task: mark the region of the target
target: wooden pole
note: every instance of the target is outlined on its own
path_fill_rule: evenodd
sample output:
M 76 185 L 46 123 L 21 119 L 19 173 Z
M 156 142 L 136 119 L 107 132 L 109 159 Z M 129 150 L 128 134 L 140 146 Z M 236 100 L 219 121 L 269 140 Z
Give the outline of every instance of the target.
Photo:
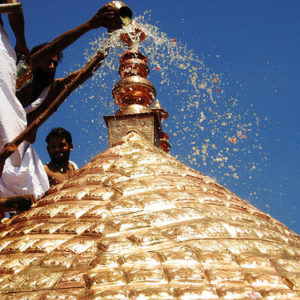
M 0 198 L 0 212 L 16 212 L 25 211 L 29 209 L 34 202 L 35 204 L 35 200 L 34 195 L 31 194 L 27 195 L 13 196 L 4 198 Z
M 0 14 L 5 13 L 14 13 L 19 12 L 22 6 L 22 3 L 11 3 L 7 4 L 0 4 Z
M 80 85 L 85 82 L 88 78 L 92 76 L 95 71 L 100 67 L 101 63 L 105 58 L 108 54 L 108 50 L 103 51 L 105 52 L 98 51 L 94 57 L 82 68 L 76 76 L 60 93 L 53 101 L 43 113 L 42 113 L 23 131 L 11 142 L 6 145 L 0 152 L 0 176 L 1 176 L 3 168 L 5 161 L 18 147 L 30 134 L 33 131 L 38 129 L 59 107 L 70 94 Z

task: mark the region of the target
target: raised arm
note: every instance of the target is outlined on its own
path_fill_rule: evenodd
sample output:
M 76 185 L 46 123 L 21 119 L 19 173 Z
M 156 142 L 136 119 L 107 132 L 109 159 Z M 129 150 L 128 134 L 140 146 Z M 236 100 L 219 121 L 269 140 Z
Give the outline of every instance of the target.
M 56 55 L 62 51 L 84 34 L 89 31 L 101 27 L 105 27 L 109 30 L 112 28 L 116 28 L 120 27 L 120 19 L 118 15 L 114 11 L 111 6 L 106 5 L 99 9 L 99 10 L 89 21 L 62 34 L 53 40 L 44 47 L 38 51 L 31 55 L 32 68 L 36 68 L 41 65 L 52 57 Z
M 69 95 L 82 84 L 93 75 L 96 70 L 101 66 L 103 60 L 105 59 L 109 52 L 108 48 L 105 52 L 98 51 L 95 55 L 83 68 L 71 73 L 63 78 L 56 79 L 47 97 L 43 103 L 35 110 L 27 115 L 27 120 L 30 127 L 34 121 L 41 122 L 40 118 L 45 118 L 45 114 L 47 116 L 46 119 L 55 112 L 58 108 Z M 41 125 L 39 124 L 36 128 Z
M 27 46 L 25 36 L 25 31 L 24 18 L 22 9 L 22 5 L 15 13 L 12 13 L 8 14 L 8 17 L 12 30 L 14 33 L 16 40 L 16 44 L 15 48 L 16 52 L 21 53 L 29 57 L 29 49 Z M 18 0 L 6 0 L 6 3 L 18 3 Z

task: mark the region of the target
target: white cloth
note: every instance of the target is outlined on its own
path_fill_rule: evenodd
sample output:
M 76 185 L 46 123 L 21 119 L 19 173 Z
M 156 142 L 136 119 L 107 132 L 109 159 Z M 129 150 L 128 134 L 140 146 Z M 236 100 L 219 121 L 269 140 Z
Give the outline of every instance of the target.
M 35 110 L 43 103 L 47 96 L 50 90 L 51 86 L 52 85 L 50 85 L 45 88 L 44 89 L 36 100 L 25 108 L 25 112 L 28 114 Z
M 22 164 L 18 167 L 14 167 L 11 163 L 10 159 L 7 159 L 4 166 L 3 173 L 0 179 L 0 197 L 14 196 L 21 195 L 33 194 L 36 200 L 39 198 L 50 188 L 48 178 L 43 165 L 32 145 L 25 141 L 25 151 L 23 155 Z
M 78 169 L 78 165 L 74 162 L 70 160 L 69 159 L 69 163 L 74 167 L 74 170 L 77 170 Z
M 1 24 L 0 25 L 0 150 L 2 150 L 6 143 L 11 142 L 20 132 L 26 128 L 27 124 L 25 111 L 15 95 L 16 77 L 16 55 L 14 50 L 11 45 L 8 37 Z M 21 157 L 23 150 L 21 146 L 11 157 L 15 165 L 21 164 Z
M 10 142 L 26 128 L 27 124 L 25 111 L 15 95 L 16 77 L 16 57 L 14 49 L 12 48 L 8 37 L 0 23 L 0 151 L 4 147 L 6 143 Z M 23 142 L 19 147 L 5 162 L 2 175 L 0 179 L 0 197 L 14 196 L 28 194 L 33 194 L 36 199 L 43 195 L 45 191 L 49 189 L 49 185 L 48 178 L 41 161 L 32 146 L 28 142 Z

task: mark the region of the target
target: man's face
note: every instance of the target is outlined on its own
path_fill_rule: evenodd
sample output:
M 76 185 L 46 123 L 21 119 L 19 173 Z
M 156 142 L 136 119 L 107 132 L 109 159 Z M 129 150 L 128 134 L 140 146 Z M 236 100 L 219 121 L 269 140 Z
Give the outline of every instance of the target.
M 47 148 L 50 157 L 52 162 L 56 164 L 61 164 L 68 163 L 69 159 L 70 153 L 73 149 L 73 145 L 68 144 L 68 143 L 65 138 L 57 136 L 51 136 L 48 143 Z
M 43 65 L 37 68 L 36 73 L 36 78 L 42 85 L 43 86 L 47 86 L 53 83 L 55 76 L 56 70 L 58 63 L 58 56 L 54 56 L 54 57 L 50 59 Z

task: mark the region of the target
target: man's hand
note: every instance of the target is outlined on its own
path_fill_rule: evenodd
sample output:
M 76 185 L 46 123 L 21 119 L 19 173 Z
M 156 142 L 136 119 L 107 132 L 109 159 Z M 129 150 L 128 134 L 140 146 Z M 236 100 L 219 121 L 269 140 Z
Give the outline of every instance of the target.
M 24 18 L 23 13 L 22 6 L 19 6 L 19 10 L 14 13 L 8 15 L 9 20 L 11 28 L 14 33 L 16 39 L 16 43 L 15 50 L 18 53 L 23 54 L 27 57 L 27 62 L 30 63 L 30 58 L 29 60 L 30 52 L 30 51 L 26 43 L 24 29 Z M 6 0 L 7 3 L 19 3 L 19 1 L 17 0 Z
M 111 32 L 122 27 L 122 21 L 120 17 L 118 12 L 115 11 L 113 7 L 108 4 L 106 4 L 106 5 L 99 9 L 99 10 L 95 15 L 88 23 L 90 24 L 92 28 L 96 29 L 102 26 L 107 28 L 109 32 Z
M 21 43 L 17 41 L 15 48 L 15 52 L 18 54 L 21 54 L 25 55 L 27 63 L 30 64 L 30 51 L 26 43 Z

